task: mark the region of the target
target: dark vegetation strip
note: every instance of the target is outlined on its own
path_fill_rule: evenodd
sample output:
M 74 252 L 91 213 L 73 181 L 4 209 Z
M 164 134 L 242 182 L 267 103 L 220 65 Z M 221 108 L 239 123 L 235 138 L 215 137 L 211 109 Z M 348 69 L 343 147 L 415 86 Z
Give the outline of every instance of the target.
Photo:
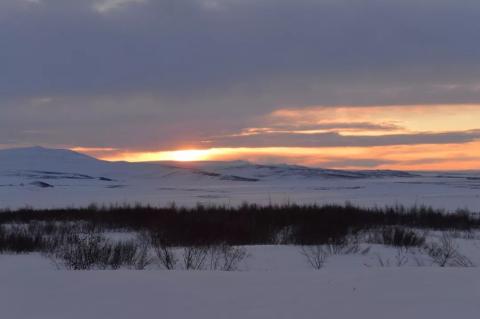
M 466 231 L 479 228 L 480 222 L 478 216 L 465 211 L 447 214 L 442 211 L 426 207 L 418 207 L 406 208 L 401 206 L 382 208 L 362 208 L 349 205 L 327 205 L 323 206 L 309 205 L 262 206 L 246 204 L 236 208 L 216 206 L 208 207 L 199 205 L 194 208 L 178 208 L 174 206 L 167 208 L 158 208 L 143 206 L 98 207 L 93 205 L 86 208 L 41 210 L 25 209 L 14 211 L 4 211 L 0 213 L 0 245 L 17 240 L 25 240 L 21 237 L 15 239 L 15 234 L 19 234 L 23 231 L 33 247 L 40 245 L 42 236 L 64 236 L 70 233 L 79 233 L 116 231 L 147 232 L 170 246 L 206 245 L 224 243 L 235 245 L 271 244 L 275 243 L 308 245 L 342 241 L 347 235 L 369 230 L 394 226 L 421 229 Z M 6 227 L 15 224 L 25 225 L 13 232 Z

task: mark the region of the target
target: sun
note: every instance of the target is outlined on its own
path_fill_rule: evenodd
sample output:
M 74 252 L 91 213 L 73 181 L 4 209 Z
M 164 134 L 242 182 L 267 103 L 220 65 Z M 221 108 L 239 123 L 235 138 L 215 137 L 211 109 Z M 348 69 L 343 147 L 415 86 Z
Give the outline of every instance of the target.
M 206 160 L 208 159 L 209 151 L 207 150 L 181 150 L 177 151 L 173 151 L 169 152 L 168 153 L 169 160 L 184 162 L 191 161 L 199 161 Z
M 127 152 L 118 154 L 112 157 L 103 157 L 104 160 L 118 161 L 141 162 L 164 161 L 176 161 L 180 162 L 199 161 L 205 161 L 210 160 L 217 155 L 225 153 L 224 151 L 220 151 L 213 149 L 188 149 L 186 150 L 174 150 L 170 151 L 148 152 L 131 153 Z

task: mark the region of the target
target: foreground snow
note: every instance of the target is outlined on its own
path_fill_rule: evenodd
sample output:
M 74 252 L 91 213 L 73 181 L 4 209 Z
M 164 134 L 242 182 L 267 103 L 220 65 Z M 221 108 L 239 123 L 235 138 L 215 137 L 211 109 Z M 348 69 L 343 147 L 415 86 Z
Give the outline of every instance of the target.
M 149 318 L 228 318 L 232 319 L 261 318 L 402 318 L 477 318 L 480 311 L 480 270 L 476 268 L 362 268 L 347 270 L 329 269 L 317 271 L 279 272 L 228 272 L 114 271 L 70 272 L 53 270 L 45 259 L 42 264 L 31 256 L 0 256 L 0 309 L 2 318 L 17 319 L 61 319 L 110 318 L 114 319 Z

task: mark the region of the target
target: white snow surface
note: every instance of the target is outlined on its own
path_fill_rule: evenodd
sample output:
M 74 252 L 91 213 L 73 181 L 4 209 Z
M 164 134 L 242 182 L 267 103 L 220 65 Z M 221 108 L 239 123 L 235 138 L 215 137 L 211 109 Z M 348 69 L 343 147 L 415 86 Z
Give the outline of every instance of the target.
M 92 203 L 103 204 L 143 203 L 158 206 L 165 206 L 174 202 L 180 206 L 192 206 L 198 203 L 228 205 L 236 205 L 246 202 L 262 204 L 285 204 L 289 203 L 308 204 L 344 203 L 348 201 L 354 204 L 363 206 L 406 205 L 426 205 L 449 210 L 466 208 L 480 211 L 480 174 L 476 172 L 430 172 L 426 173 L 389 171 L 344 171 L 302 167 L 293 165 L 258 165 L 242 161 L 178 163 L 172 162 L 140 163 L 112 162 L 103 161 L 68 150 L 59 150 L 34 147 L 28 148 L 0 150 L 0 208 L 18 208 L 28 206 L 39 208 L 47 208 L 73 206 L 85 206 Z
M 412 318 L 477 318 L 480 311 L 480 270 L 476 268 L 434 268 L 426 267 L 378 268 L 334 269 L 296 271 L 202 272 L 170 271 L 133 271 L 129 270 L 73 272 L 53 270 L 47 260 L 33 254 L 20 256 L 0 256 L 0 308 L 1 318 L 16 319 L 83 319 L 88 318 L 115 319 L 150 318 L 181 319 L 186 318 L 213 319 L 283 318 L 287 319 L 320 318 L 356 318 L 360 319 L 383 318 L 397 319 Z

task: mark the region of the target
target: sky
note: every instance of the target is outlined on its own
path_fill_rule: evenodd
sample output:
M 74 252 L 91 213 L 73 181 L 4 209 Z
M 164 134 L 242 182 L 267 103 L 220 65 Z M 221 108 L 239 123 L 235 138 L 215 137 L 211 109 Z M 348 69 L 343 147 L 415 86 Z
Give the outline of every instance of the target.
M 166 160 L 246 160 L 264 163 L 287 163 L 345 169 L 453 170 L 480 169 L 480 21 L 480 2 L 476 0 L 5 0 L 0 0 L 0 149 L 36 145 L 77 150 L 102 159 L 135 161 Z

